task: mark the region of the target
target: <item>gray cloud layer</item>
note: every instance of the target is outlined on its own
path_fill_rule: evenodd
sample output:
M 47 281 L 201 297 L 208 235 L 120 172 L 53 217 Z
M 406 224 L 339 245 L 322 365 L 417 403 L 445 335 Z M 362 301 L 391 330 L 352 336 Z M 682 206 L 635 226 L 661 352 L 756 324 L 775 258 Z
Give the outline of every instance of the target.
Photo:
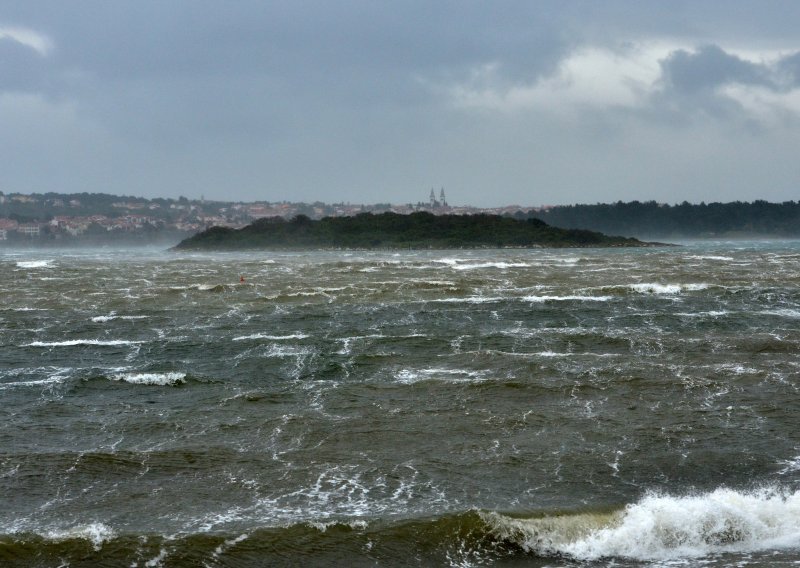
M 692 200 L 795 199 L 799 179 L 792 150 L 800 113 L 800 45 L 795 28 L 800 6 L 793 2 L 734 2 L 499 2 L 281 2 L 151 1 L 5 2 L 0 16 L 0 191 L 101 191 L 139 195 L 311 201 L 402 202 L 424 199 L 430 186 L 445 186 L 453 202 L 487 205 L 610 201 L 620 199 Z

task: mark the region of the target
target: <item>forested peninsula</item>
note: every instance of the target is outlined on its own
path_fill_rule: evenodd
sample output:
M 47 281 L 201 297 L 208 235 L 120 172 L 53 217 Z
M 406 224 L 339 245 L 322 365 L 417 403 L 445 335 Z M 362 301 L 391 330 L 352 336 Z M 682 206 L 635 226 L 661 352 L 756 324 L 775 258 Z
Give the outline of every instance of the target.
M 181 242 L 174 248 L 180 250 L 238 250 L 271 248 L 286 249 L 316 248 L 384 249 L 536 247 L 632 247 L 653 245 L 631 238 L 608 236 L 598 232 L 578 229 L 560 229 L 534 218 L 523 219 L 489 214 L 467 215 L 436 215 L 426 212 L 418 212 L 407 215 L 392 213 L 373 214 L 364 213 L 351 217 L 326 217 L 315 221 L 301 214 L 288 221 L 279 217 L 262 218 L 239 230 L 226 227 L 212 227 Z
M 648 201 L 619 202 L 608 204 L 585 204 L 557 206 L 515 214 L 516 218 L 535 217 L 555 226 L 567 228 L 580 228 L 614 234 L 650 239 L 715 238 L 751 238 L 755 237 L 786 238 L 797 238 L 800 234 L 800 202 L 771 203 L 763 200 L 751 202 L 706 203 L 692 204 L 685 202 L 673 205 Z

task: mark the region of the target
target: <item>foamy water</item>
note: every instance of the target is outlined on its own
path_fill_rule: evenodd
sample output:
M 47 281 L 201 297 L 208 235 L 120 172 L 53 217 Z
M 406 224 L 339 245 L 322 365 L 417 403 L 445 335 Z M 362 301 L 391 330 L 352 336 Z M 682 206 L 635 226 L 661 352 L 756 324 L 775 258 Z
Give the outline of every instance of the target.
M 53 262 L 53 260 L 33 260 L 31 261 L 18 261 L 15 265 L 19 268 L 27 269 L 36 268 L 49 268 Z
M 0 390 L 2 397 L 0 474 L 2 558 L 14 566 L 158 566 L 369 565 L 536 566 L 788 566 L 800 562 L 800 449 L 796 434 L 800 340 L 800 251 L 797 243 L 697 243 L 669 249 L 286 252 L 215 254 L 101 250 L 60 253 L 22 251 L 0 257 L 9 270 L 0 271 Z
M 164 386 L 181 384 L 185 382 L 186 373 L 178 372 L 169 372 L 165 373 L 133 373 L 117 374 L 112 377 L 113 380 L 120 381 L 132 384 Z
M 483 515 L 498 538 L 511 540 L 530 552 L 547 555 L 557 554 L 581 560 L 595 561 L 611 558 L 625 558 L 643 561 L 698 558 L 721 553 L 747 553 L 772 549 L 779 550 L 800 548 L 800 498 L 797 493 L 785 493 L 773 487 L 746 492 L 722 488 L 706 494 L 683 496 L 650 494 L 622 510 L 609 513 L 581 513 L 529 519 L 517 519 L 494 513 Z

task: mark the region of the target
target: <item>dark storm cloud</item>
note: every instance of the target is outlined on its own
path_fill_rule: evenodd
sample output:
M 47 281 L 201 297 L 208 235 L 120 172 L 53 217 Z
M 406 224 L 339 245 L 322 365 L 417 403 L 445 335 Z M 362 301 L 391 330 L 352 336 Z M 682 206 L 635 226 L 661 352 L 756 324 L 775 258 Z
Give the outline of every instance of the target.
M 770 77 L 770 71 L 766 66 L 752 63 L 727 53 L 715 44 L 699 48 L 696 52 L 691 53 L 685 50 L 675 51 L 665 60 L 661 64 L 665 83 L 671 88 L 683 93 L 693 93 L 714 88 L 733 83 L 759 85 L 772 88 L 774 85 Z
M 799 52 L 792 55 L 782 58 L 778 65 L 778 70 L 781 74 L 787 85 L 794 87 L 800 87 L 800 52 Z
M 742 105 L 726 88 L 752 88 L 776 95 L 788 93 L 800 85 L 800 53 L 793 53 L 779 57 L 771 61 L 751 61 L 729 52 L 717 45 L 705 45 L 690 51 L 685 49 L 675 50 L 660 62 L 661 77 L 658 81 L 659 88 L 650 99 L 651 115 L 672 120 L 690 120 L 694 111 L 701 110 L 718 118 L 739 121 L 752 128 L 756 125 Z
M 130 3 L 108 2 L 77 2 L 84 9 L 75 11 L 76 4 L 59 2 L 42 4 L 18 4 L 16 12 L 24 15 L 28 25 L 37 25 L 59 37 L 61 59 L 105 78 L 119 78 L 248 73 L 272 73 L 297 77 L 320 74 L 327 77 L 345 69 L 376 70 L 382 74 L 455 69 L 485 60 L 502 59 L 523 74 L 548 65 L 559 55 L 559 43 L 566 43 L 554 27 L 556 16 L 520 1 L 508 4 L 514 10 L 498 10 L 493 6 L 468 2 L 424 2 L 382 3 L 363 1 L 339 2 L 140 2 Z

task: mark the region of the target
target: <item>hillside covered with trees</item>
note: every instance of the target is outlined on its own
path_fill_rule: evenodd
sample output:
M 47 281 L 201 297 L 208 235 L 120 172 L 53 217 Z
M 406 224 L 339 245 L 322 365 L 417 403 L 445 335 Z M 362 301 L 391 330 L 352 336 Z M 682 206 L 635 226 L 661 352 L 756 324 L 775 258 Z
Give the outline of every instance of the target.
M 540 211 L 532 210 L 516 217 L 531 217 L 543 220 L 551 225 L 566 228 L 582 228 L 606 233 L 647 238 L 697 238 L 762 236 L 767 237 L 800 237 L 800 202 L 773 203 L 758 200 L 753 202 L 706 203 L 692 204 L 685 202 L 676 205 L 660 204 L 654 201 L 642 202 L 637 201 L 608 204 L 558 206 Z
M 607 236 L 600 233 L 584 230 L 555 228 L 538 219 L 531 218 L 522 220 L 504 216 L 483 214 L 473 215 L 434 215 L 425 211 L 406 215 L 391 213 L 376 214 L 364 213 L 351 217 L 326 217 L 317 221 L 301 215 L 289 221 L 276 217 L 261 219 L 241 229 L 213 227 L 179 243 L 175 248 L 183 250 L 234 250 L 268 248 L 410 248 L 546 247 L 632 246 L 647 245 L 635 239 Z

